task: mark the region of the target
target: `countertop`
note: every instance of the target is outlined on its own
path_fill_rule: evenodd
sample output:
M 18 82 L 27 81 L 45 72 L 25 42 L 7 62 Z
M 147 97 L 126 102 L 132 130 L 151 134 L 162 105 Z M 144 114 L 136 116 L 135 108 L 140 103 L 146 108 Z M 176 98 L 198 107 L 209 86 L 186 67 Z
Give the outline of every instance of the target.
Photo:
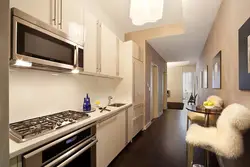
M 44 135 L 27 141 L 22 143 L 17 143 L 14 141 L 10 139 L 9 141 L 9 145 L 10 153 L 9 152 L 10 159 L 29 151 L 47 143 L 54 140 L 59 137 L 63 136 L 69 133 L 87 125 L 100 120 L 111 115 L 116 113 L 133 105 L 131 104 L 133 103 L 125 103 L 127 104 L 123 106 L 118 108 L 116 107 L 110 107 L 106 108 L 112 110 L 110 111 L 104 111 L 101 113 L 100 114 L 100 110 L 98 110 L 92 113 L 89 113 L 90 117 L 90 118 L 83 120 L 73 124 L 67 126 L 52 132 Z

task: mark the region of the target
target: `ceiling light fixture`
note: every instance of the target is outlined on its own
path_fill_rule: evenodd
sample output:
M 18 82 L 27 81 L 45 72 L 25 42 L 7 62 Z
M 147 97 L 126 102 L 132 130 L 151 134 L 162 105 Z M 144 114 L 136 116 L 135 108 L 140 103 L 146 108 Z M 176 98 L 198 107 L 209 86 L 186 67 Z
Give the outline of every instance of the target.
M 33 65 L 31 64 L 33 63 L 29 62 L 19 59 L 17 59 L 14 65 L 16 66 L 25 67 L 30 67 Z
M 131 0 L 130 5 L 130 17 L 132 21 L 133 24 L 137 26 L 140 26 L 146 23 L 152 23 L 162 19 L 163 13 L 164 4 L 164 0 Z

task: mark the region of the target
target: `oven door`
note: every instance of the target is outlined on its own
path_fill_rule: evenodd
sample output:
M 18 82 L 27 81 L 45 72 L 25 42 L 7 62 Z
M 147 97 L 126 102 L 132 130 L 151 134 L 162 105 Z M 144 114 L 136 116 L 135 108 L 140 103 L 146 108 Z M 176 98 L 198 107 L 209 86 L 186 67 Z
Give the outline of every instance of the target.
M 50 66 L 60 68 L 69 69 L 73 69 L 76 63 L 76 56 L 77 52 L 76 48 L 76 44 L 68 39 L 48 30 L 49 28 L 54 31 L 56 31 L 40 21 L 33 18 L 28 21 L 16 16 L 12 16 L 12 51 L 11 58 L 14 62 L 19 59 L 30 62 L 34 64 L 46 66 Z
M 96 167 L 96 143 L 98 142 L 96 138 L 94 137 L 84 142 L 73 148 L 64 154 L 60 156 L 59 157 L 43 167 Z

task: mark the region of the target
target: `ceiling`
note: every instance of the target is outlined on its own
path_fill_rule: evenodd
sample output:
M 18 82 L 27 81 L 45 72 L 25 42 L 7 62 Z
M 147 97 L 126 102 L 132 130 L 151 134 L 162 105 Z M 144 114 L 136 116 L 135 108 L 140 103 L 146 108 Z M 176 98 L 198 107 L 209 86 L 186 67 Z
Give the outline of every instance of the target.
M 168 24 L 174 24 L 182 22 L 183 18 L 182 9 L 182 0 L 164 0 L 164 9 L 163 18 L 157 22 L 153 23 L 148 23 L 142 26 L 137 26 L 133 25 L 131 19 L 129 18 L 130 0 L 92 0 L 99 4 L 104 12 L 117 24 L 123 33 L 131 32 L 135 31 L 144 30 L 149 28 L 153 28 L 161 26 Z
M 173 36 L 169 36 L 155 39 L 147 40 L 151 45 L 165 60 L 169 62 L 184 61 L 190 61 L 191 64 L 195 63 L 201 54 L 205 44 L 207 38 L 212 26 L 218 10 L 220 6 L 221 2 L 220 0 L 183 0 L 183 13 L 185 29 L 185 33 L 180 35 Z

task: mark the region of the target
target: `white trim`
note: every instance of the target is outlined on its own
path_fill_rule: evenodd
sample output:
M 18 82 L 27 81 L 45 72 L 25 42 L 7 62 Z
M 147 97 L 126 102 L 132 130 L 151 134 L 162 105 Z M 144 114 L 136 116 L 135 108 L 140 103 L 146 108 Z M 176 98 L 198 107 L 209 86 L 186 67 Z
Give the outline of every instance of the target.
M 147 130 L 150 126 L 152 123 L 152 121 L 149 122 L 144 126 L 143 131 Z

